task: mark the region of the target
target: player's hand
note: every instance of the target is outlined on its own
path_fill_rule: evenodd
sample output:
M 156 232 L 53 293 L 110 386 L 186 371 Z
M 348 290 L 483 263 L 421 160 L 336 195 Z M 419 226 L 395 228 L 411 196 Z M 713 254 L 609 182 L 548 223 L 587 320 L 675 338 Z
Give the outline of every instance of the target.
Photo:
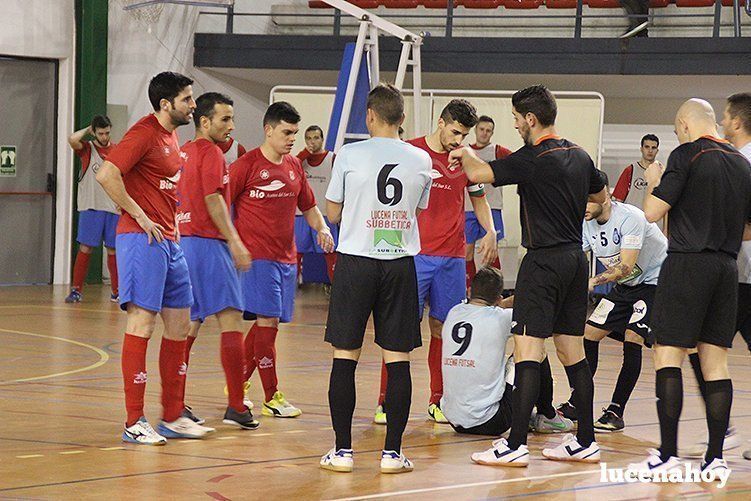
M 498 256 L 497 242 L 496 237 L 496 233 L 494 230 L 493 232 L 489 232 L 479 241 L 478 252 L 481 258 L 481 263 L 483 266 L 487 266 L 493 263 Z
M 649 165 L 649 166 L 645 171 L 645 178 L 648 184 L 648 185 L 655 186 L 659 185 L 662 176 L 665 170 L 665 166 L 659 161 L 655 161 Z
M 158 243 L 164 242 L 164 229 L 161 225 L 150 220 L 144 212 L 141 215 L 134 218 L 147 235 L 148 243 L 150 245 L 154 239 Z
M 508 297 L 501 300 L 499 306 L 502 308 L 513 308 L 514 302 L 514 295 Z
M 240 271 L 244 272 L 249 270 L 252 262 L 252 257 L 250 253 L 239 238 L 229 243 L 229 249 L 236 268 Z
M 456 149 L 449 152 L 449 163 L 451 167 L 460 166 L 462 162 L 466 155 L 472 155 L 471 148 L 461 147 Z
M 333 236 L 329 228 L 327 227 L 318 232 L 317 237 L 317 243 L 325 253 L 329 253 L 333 252 L 335 247 L 334 242 Z
M 588 290 L 590 293 L 594 291 L 594 289 L 596 286 L 597 285 L 593 278 L 590 278 L 588 281 Z

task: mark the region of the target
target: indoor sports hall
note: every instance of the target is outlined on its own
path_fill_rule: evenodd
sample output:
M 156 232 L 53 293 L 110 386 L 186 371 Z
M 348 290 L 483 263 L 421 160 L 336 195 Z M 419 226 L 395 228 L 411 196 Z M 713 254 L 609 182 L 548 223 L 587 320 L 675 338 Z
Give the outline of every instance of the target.
M 0 499 L 493 499 L 751 499 L 751 253 L 751 119 L 751 3 L 740 0 L 5 0 L 0 3 L 0 370 Z M 562 142 L 524 164 L 549 186 L 541 198 L 555 228 L 563 227 L 567 207 L 554 206 L 567 181 L 552 179 L 536 162 L 578 151 L 600 172 L 576 204 L 575 253 L 583 239 L 588 277 L 587 311 L 572 333 L 532 333 L 518 316 L 545 317 L 546 307 L 530 300 L 530 275 L 544 289 L 560 269 L 529 271 L 528 256 L 548 252 L 530 236 L 541 220 L 529 211 L 535 177 L 522 172 L 493 187 L 515 158 L 548 142 Z M 379 296 L 367 323 L 352 394 L 336 390 L 344 348 L 331 341 L 334 329 L 360 314 L 355 280 L 340 266 L 354 237 L 351 210 L 375 199 L 367 212 L 379 229 L 367 233 L 374 261 L 391 252 L 417 263 L 421 345 L 398 363 L 374 342 L 391 313 L 377 310 L 394 297 Z M 509 315 L 494 365 L 505 401 L 478 382 L 491 371 L 467 355 L 473 326 L 436 315 L 450 286 L 442 277 L 423 295 L 419 257 L 450 258 L 459 268 L 461 298 Z M 343 170 L 366 172 L 370 157 L 349 155 L 360 142 L 375 141 L 388 124 L 390 148 L 419 149 L 428 170 L 423 202 L 399 215 L 394 208 L 409 184 L 380 171 L 377 196 L 347 191 Z M 456 390 L 488 401 L 493 414 L 507 401 L 511 415 L 502 433 L 473 434 L 449 410 Z M 692 253 L 726 260 L 731 286 L 703 291 L 719 272 L 708 265 L 678 277 L 681 287 L 668 287 L 667 264 Z M 638 239 L 592 212 L 626 208 L 640 222 Z M 711 157 L 741 170 L 723 181 L 703 181 L 702 159 Z M 409 218 L 422 238 L 421 253 L 411 254 L 391 218 Z M 373 95 L 389 88 L 404 120 L 385 121 Z M 494 300 L 477 296 L 488 265 L 503 273 Z M 649 230 L 663 247 L 652 278 L 643 262 Z M 531 89 L 553 102 L 553 124 L 519 93 Z M 396 364 L 406 362 L 411 400 L 396 401 Z M 522 351 L 533 336 L 547 352 L 552 383 L 547 383 L 543 361 Z M 458 251 L 432 253 L 425 235 L 459 241 Z M 585 457 L 573 449 L 593 427 L 596 455 Z M 692 342 L 671 344 L 668 325 L 696 333 Z M 621 296 L 647 284 L 653 291 L 647 302 Z M 405 411 L 401 450 L 386 449 L 393 436 Z M 562 336 L 578 343 L 574 362 L 557 343 Z M 572 376 L 574 363 L 586 372 L 593 394 Z M 461 175 L 453 205 L 438 200 Z M 629 302 L 619 328 L 610 323 L 620 302 Z M 503 453 L 523 450 L 523 464 L 504 463 Z M 469 122 L 452 112 L 457 102 L 471 113 Z M 524 421 L 527 445 L 512 446 Z M 691 247 L 697 232 L 712 243 Z M 481 165 L 488 178 L 475 177 L 471 165 Z M 682 192 L 705 187 L 706 199 Z M 571 457 L 548 460 L 562 446 Z M 592 424 L 580 404 L 592 402 Z M 470 239 L 470 217 L 481 233 Z M 352 407 L 351 438 L 344 431 Z M 526 422 L 527 401 L 537 409 Z M 207 188 L 210 168 L 218 184 Z

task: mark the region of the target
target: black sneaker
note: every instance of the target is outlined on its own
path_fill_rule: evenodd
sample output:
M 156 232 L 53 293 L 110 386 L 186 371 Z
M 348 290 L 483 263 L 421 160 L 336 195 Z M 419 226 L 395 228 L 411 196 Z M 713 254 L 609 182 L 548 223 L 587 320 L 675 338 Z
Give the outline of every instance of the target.
M 595 431 L 606 432 L 613 432 L 622 431 L 625 426 L 624 420 L 611 410 L 603 409 L 603 414 L 594 424 Z
M 228 406 L 223 419 L 223 423 L 239 427 L 245 429 L 252 430 L 258 428 L 260 424 L 259 421 L 255 420 L 250 410 L 246 406 L 244 412 L 239 412 Z
M 556 409 L 558 413 L 559 413 L 564 417 L 572 421 L 577 421 L 577 411 L 574 405 L 567 401 L 558 406 Z
M 195 423 L 199 425 L 203 425 L 205 423 L 205 419 L 199 417 L 194 414 L 191 407 L 186 405 L 181 413 L 181 417 L 185 417 L 189 419 Z

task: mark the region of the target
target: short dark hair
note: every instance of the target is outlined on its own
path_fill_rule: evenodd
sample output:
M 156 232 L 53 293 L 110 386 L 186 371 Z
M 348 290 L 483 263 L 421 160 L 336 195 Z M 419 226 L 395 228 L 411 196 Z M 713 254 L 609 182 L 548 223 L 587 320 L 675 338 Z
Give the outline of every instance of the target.
M 153 77 L 149 84 L 148 92 L 149 100 L 154 110 L 157 111 L 160 109 L 160 100 L 165 99 L 174 104 L 174 100 L 180 93 L 186 87 L 193 84 L 193 80 L 186 76 L 179 73 L 171 72 L 162 72 Z
M 598 171 L 601 179 L 604 185 L 609 187 L 610 186 L 609 182 L 609 178 L 607 174 L 604 171 L 600 170 Z
M 289 103 L 281 100 L 270 105 L 266 111 L 263 118 L 263 126 L 270 125 L 275 128 L 282 121 L 292 124 L 296 124 L 300 122 L 301 118 L 296 109 Z
M 499 300 L 502 296 L 504 283 L 504 279 L 501 271 L 494 267 L 484 267 L 477 271 L 471 283 L 471 290 L 470 299 L 477 299 L 485 301 L 489 304 L 493 304 Z
M 316 125 L 310 125 L 305 131 L 306 136 L 308 132 L 318 131 L 321 135 L 322 139 L 324 137 L 322 128 L 320 126 Z
M 464 126 L 470 128 L 474 127 L 478 122 L 478 118 L 476 108 L 468 101 L 464 99 L 453 99 L 442 110 L 440 117 L 445 122 L 454 121 L 458 122 Z
M 740 118 L 743 129 L 747 134 L 751 134 L 751 93 L 737 93 L 727 97 L 728 111 L 731 118 Z
M 490 123 L 494 126 L 495 126 L 495 122 L 494 121 L 491 117 L 486 115 L 483 115 L 478 118 L 478 124 L 481 122 L 486 122 Z
M 548 88 L 543 85 L 535 85 L 518 91 L 512 95 L 512 104 L 515 110 L 523 116 L 533 112 L 541 126 L 554 126 L 557 115 L 557 104 L 555 98 Z
M 368 95 L 367 100 L 367 109 L 372 109 L 378 116 L 381 119 L 389 125 L 397 125 L 401 123 L 404 115 L 404 99 L 401 91 L 395 85 L 388 83 L 380 83 L 372 89 Z
M 223 94 L 215 92 L 208 92 L 203 94 L 196 99 L 196 108 L 193 114 L 193 121 L 197 129 L 200 125 L 200 118 L 206 116 L 210 121 L 215 113 L 215 104 L 225 104 L 231 106 L 233 105 L 233 100 Z
M 652 134 L 646 134 L 646 135 L 642 137 L 641 141 L 640 146 L 644 146 L 644 142 L 648 140 L 651 141 L 656 142 L 658 147 L 659 145 L 659 139 L 656 135 Z
M 93 132 L 97 129 L 102 129 L 113 126 L 111 120 L 105 115 L 97 115 L 92 118 L 91 123 L 91 128 Z

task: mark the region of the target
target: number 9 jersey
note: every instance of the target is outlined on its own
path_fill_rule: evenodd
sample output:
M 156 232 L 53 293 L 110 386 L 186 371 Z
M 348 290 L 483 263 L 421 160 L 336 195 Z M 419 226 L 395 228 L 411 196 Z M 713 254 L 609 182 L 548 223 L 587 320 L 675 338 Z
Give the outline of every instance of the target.
M 441 402 L 441 409 L 451 424 L 465 428 L 471 428 L 487 422 L 497 413 L 505 388 L 505 372 L 506 344 L 511 335 L 512 309 L 461 303 L 451 309 L 443 326 L 442 335 L 442 368 L 444 392 Z
M 427 153 L 409 144 L 396 139 L 376 137 L 365 141 L 344 145 L 337 155 L 326 197 L 330 201 L 343 204 L 338 251 L 343 254 L 386 260 L 417 255 L 420 251 L 420 240 L 417 222 L 417 209 L 427 209 L 432 180 L 430 176 L 432 161 Z

